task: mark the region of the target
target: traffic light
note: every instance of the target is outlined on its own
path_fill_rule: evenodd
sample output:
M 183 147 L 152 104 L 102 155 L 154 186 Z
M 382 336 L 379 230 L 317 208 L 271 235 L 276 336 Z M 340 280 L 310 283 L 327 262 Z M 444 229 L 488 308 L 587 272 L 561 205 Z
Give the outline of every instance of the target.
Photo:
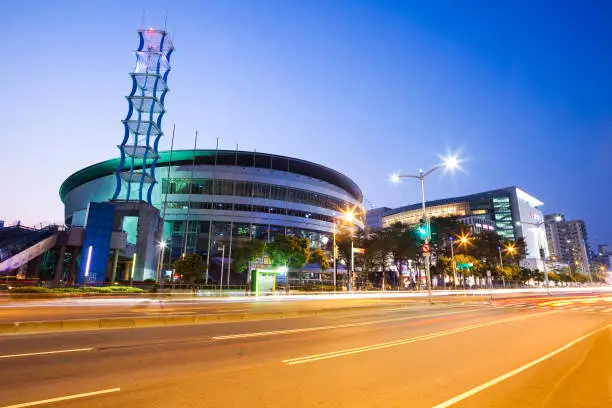
M 425 240 L 427 237 L 427 225 L 425 219 L 420 219 L 418 229 L 417 227 L 417 232 L 420 239 Z

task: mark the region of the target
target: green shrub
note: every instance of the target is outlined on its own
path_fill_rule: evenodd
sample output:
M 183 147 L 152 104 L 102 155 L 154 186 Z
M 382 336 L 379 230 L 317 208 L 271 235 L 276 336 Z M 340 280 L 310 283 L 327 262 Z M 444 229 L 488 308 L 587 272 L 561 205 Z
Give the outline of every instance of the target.
M 31 293 L 35 294 L 40 293 L 53 293 L 53 290 L 45 287 L 33 286 L 25 286 L 21 287 L 17 287 L 11 288 L 9 292 L 12 293 Z
M 22 287 L 14 287 L 8 292 L 16 294 L 45 294 L 63 296 L 95 295 L 98 294 L 116 294 L 139 293 L 147 293 L 143 289 L 126 286 L 116 286 L 96 287 L 92 286 L 76 288 L 50 288 L 35 286 L 24 286 Z
M 142 293 L 146 292 L 143 289 L 134 287 L 126 286 L 108 286 L 110 287 L 105 287 L 112 293 Z
M 62 294 L 78 294 L 82 293 L 81 289 L 79 288 L 55 288 L 51 290 L 55 293 Z

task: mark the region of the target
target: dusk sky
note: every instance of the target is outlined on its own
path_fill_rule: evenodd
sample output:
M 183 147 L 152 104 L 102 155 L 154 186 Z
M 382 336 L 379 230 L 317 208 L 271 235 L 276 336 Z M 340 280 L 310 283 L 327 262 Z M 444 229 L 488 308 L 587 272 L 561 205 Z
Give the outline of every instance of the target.
M 66 177 L 84 167 L 117 156 L 131 83 L 128 74 L 132 68 L 144 9 L 146 27 L 163 28 L 165 16 L 176 47 L 166 103 L 162 149 L 169 149 L 172 124 L 176 122 L 178 148 L 192 148 L 195 130 L 200 131 L 199 148 L 214 148 L 218 136 L 221 148 L 259 151 L 297 157 L 329 166 L 348 175 L 364 190 L 367 207 L 408 205 L 419 200 L 418 183 L 390 184 L 389 175 L 395 171 L 412 172 L 431 167 L 447 152 L 460 152 L 466 172 L 434 175 L 426 181 L 428 200 L 516 185 L 545 202 L 543 212 L 565 212 L 567 219 L 585 219 L 591 244 L 612 243 L 612 2 L 606 1 L 331 1 L 218 1 L 114 1 L 13 1 L 4 3 L 0 18 L 0 33 L 4 41 L 0 69 L 3 90 L 1 99 L 0 218 L 10 224 L 20 220 L 27 225 L 63 221 L 63 207 L 57 191 Z

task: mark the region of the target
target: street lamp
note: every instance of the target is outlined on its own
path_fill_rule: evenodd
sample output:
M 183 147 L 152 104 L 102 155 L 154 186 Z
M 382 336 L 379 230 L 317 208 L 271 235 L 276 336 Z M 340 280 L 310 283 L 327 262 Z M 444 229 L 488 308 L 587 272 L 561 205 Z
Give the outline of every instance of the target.
M 456 264 L 454 258 L 454 247 L 453 236 L 449 236 L 449 238 L 451 249 L 451 259 L 453 270 L 453 280 L 455 288 L 457 287 L 457 281 L 456 283 L 457 278 L 456 273 Z M 460 235 L 458 245 L 466 245 L 469 243 L 469 239 L 467 235 Z
M 354 273 L 354 246 L 353 227 L 353 223 L 355 216 L 353 210 L 348 210 L 343 212 L 341 217 L 345 222 L 350 224 L 351 251 L 351 269 L 349 272 L 347 269 L 347 288 L 348 292 L 352 292 L 352 277 Z M 335 233 L 334 235 L 334 246 L 335 244 Z M 334 266 L 335 264 L 335 258 L 334 260 Z
M 540 255 L 543 261 L 543 266 L 545 278 L 545 285 L 547 289 L 547 295 L 550 295 L 550 291 L 549 284 L 548 274 L 546 262 L 546 255 L 543 247 L 541 241 L 540 235 L 540 231 L 537 232 L 538 243 Z M 534 226 L 538 230 L 541 226 L 545 225 L 545 222 L 534 223 L 522 221 L 517 221 L 515 225 L 520 226 L 523 224 Z
M 334 292 L 336 291 L 337 277 L 337 248 L 336 239 L 337 221 L 341 220 L 346 222 L 352 224 L 355 217 L 353 210 L 349 210 L 345 211 L 340 210 L 341 213 L 342 214 L 334 218 L 333 233 L 333 247 L 332 251 L 333 259 L 333 282 Z M 351 265 L 353 265 L 354 258 L 353 251 L 353 240 L 352 227 L 351 230 Z M 348 283 L 348 290 L 351 291 L 352 287 L 350 277 L 347 277 Z M 347 269 L 347 275 L 348 273 L 348 267 Z
M 162 281 L 163 279 L 162 273 L 164 257 L 164 253 L 165 249 L 167 246 L 167 241 L 163 240 L 159 242 L 159 246 L 160 250 L 158 257 L 158 261 L 157 265 L 156 276 L 158 282 L 163 285 Z
M 502 280 L 503 286 L 505 289 L 505 279 L 503 275 L 503 267 L 504 269 L 502 254 L 502 246 L 498 246 L 499 255 L 500 263 L 500 267 L 502 270 Z M 512 254 L 516 251 L 516 248 L 511 244 L 510 244 L 504 248 L 503 247 L 503 251 L 505 251 Z
M 421 168 L 418 175 L 393 174 L 391 177 L 391 181 L 395 183 L 399 182 L 403 178 L 414 178 L 420 180 L 421 190 L 421 199 L 423 215 L 423 218 L 426 222 L 427 228 L 425 240 L 425 244 L 429 244 L 431 237 L 430 219 L 427 216 L 424 187 L 424 178 L 441 168 L 445 168 L 449 170 L 453 170 L 459 167 L 460 161 L 455 155 L 444 158 L 443 163 L 435 166 L 426 172 L 424 172 Z M 432 304 L 431 293 L 430 259 L 429 254 L 424 254 L 427 284 L 428 294 L 428 302 Z

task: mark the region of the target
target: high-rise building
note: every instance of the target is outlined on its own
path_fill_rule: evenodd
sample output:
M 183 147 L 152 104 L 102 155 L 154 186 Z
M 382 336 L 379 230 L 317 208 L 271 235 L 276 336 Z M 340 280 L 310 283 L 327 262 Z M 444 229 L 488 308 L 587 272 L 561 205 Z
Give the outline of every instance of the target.
M 599 245 L 598 246 L 598 255 L 607 255 L 611 254 L 609 248 L 608 244 L 601 244 Z
M 564 259 L 561 255 L 562 252 L 561 247 L 560 236 L 558 230 L 559 225 L 563 225 L 559 223 L 565 222 L 565 218 L 564 214 L 558 213 L 544 215 L 545 216 L 546 236 L 551 259 L 555 262 L 560 263 L 564 263 L 563 260 Z
M 590 274 L 590 266 L 591 260 L 586 227 L 585 223 L 581 220 L 566 221 L 563 214 L 549 214 L 545 216 L 546 234 L 552 261 L 568 265 L 572 272 L 578 272 L 586 274 Z
M 465 196 L 448 198 L 426 202 L 427 213 L 428 217 L 456 217 L 470 227 L 473 233 L 485 231 L 494 231 L 503 238 L 513 240 L 524 237 L 527 249 L 527 255 L 522 264 L 526 268 L 544 270 L 544 259 L 548 257 L 548 247 L 545 233 L 543 212 L 538 208 L 544 203 L 517 187 L 509 187 Z M 410 225 L 418 224 L 422 216 L 422 203 L 418 203 L 393 209 L 385 208 L 379 208 L 368 211 L 366 218 L 366 224 L 370 227 L 385 227 L 398 222 Z

